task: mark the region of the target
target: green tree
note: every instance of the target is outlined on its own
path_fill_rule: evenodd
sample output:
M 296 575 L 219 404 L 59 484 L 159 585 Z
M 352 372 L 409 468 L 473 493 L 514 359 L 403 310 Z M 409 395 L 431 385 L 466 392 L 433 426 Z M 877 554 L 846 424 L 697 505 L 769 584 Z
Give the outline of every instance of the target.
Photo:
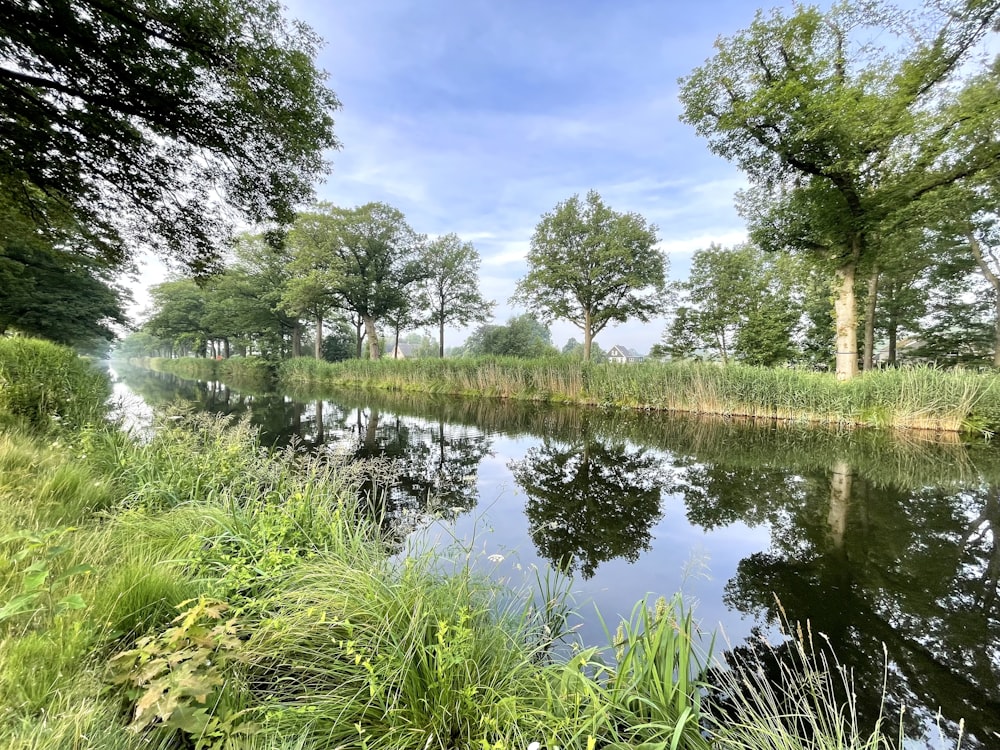
M 28 230 L 18 233 L 16 225 L 6 224 L 0 236 L 0 335 L 8 329 L 79 348 L 88 348 L 100 341 L 108 342 L 116 337 L 115 325 L 125 327 L 128 321 L 123 309 L 129 295 L 116 282 L 106 263 L 92 256 L 86 238 L 65 231 L 57 247 L 51 244 L 50 239 Z
M 456 234 L 447 234 L 429 243 L 426 253 L 426 271 L 428 275 L 421 285 L 419 305 L 428 311 L 426 322 L 439 327 L 439 357 L 444 358 L 444 331 L 446 323 L 468 324 L 472 322 L 484 322 L 490 318 L 494 302 L 485 300 L 479 290 L 478 272 L 480 263 L 479 255 L 472 242 L 463 242 Z
M 667 259 L 656 247 L 658 230 L 637 213 L 618 213 L 606 206 L 597 191 L 590 191 L 583 202 L 576 194 L 542 217 L 534 232 L 528 257 L 529 272 L 518 284 L 514 300 L 522 302 L 546 320 L 558 319 L 570 321 L 584 332 L 584 359 L 589 359 L 593 338 L 611 322 L 624 322 L 633 318 L 646 321 L 659 311 L 664 301 Z
M 352 209 L 339 208 L 328 204 L 319 204 L 315 212 L 299 216 L 293 236 L 305 237 L 308 227 L 308 241 L 302 241 L 302 259 L 323 276 L 316 276 L 314 290 L 325 295 L 339 307 L 358 316 L 363 324 L 371 358 L 376 360 L 380 355 L 376 323 L 403 307 L 413 293 L 413 285 L 427 277 L 423 237 L 412 230 L 399 210 L 384 203 L 369 203 Z
M 900 14 L 872 3 L 857 8 L 841 3 L 825 13 L 814 7 L 796 6 L 788 17 L 778 10 L 758 15 L 749 29 L 716 43 L 717 54 L 682 80 L 683 120 L 695 126 L 716 153 L 739 164 L 753 185 L 740 207 L 750 221 L 752 234 L 763 247 L 804 251 L 836 273 L 836 353 L 838 378 L 847 379 L 857 374 L 857 352 L 855 284 L 859 268 L 874 268 L 875 240 L 913 201 L 992 165 L 1000 154 L 997 148 L 979 150 L 970 157 L 955 150 L 949 134 L 994 128 L 994 112 L 954 106 L 947 88 L 960 73 L 971 49 L 989 30 L 997 18 L 997 2 L 958 3 L 940 10 L 936 33 L 924 33 L 898 54 L 878 49 L 872 41 L 904 24 Z M 847 49 L 860 50 L 849 58 Z
M 44 3 L 2 2 L 0 82 L 5 115 L 0 134 L 0 196 L 45 231 L 55 224 L 52 211 L 67 211 L 86 227 L 109 259 L 122 261 L 138 237 L 201 271 L 215 264 L 220 236 L 228 233 L 233 208 L 251 221 L 290 222 L 296 205 L 309 198 L 314 180 L 327 169 L 322 151 L 337 147 L 331 114 L 340 106 L 313 62 L 320 39 L 305 25 L 284 20 L 279 4 L 266 0 L 115 0 L 52 0 Z
M 468 355 L 479 356 L 507 356 L 529 358 L 543 357 L 558 353 L 551 343 L 551 335 L 549 329 L 528 313 L 509 319 L 506 325 L 495 325 L 489 324 L 478 327 L 467 339 L 464 352 Z
M 191 279 L 177 279 L 156 285 L 150 288 L 150 293 L 152 304 L 150 315 L 142 326 L 143 330 L 160 339 L 170 342 L 172 355 L 177 349 L 183 352 L 191 352 L 204 357 L 210 333 L 206 321 L 207 294 L 204 288 Z

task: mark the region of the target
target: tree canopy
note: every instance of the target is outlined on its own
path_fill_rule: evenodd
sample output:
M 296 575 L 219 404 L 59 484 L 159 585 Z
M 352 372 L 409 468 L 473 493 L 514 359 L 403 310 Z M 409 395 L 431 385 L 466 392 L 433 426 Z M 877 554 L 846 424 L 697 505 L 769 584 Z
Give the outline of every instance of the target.
M 619 213 L 607 207 L 596 191 L 590 191 L 583 202 L 576 194 L 542 217 L 534 232 L 528 257 L 529 272 L 518 284 L 514 299 L 523 303 L 546 319 L 566 319 L 583 331 L 584 359 L 589 361 L 592 339 L 611 322 L 624 322 L 633 318 L 645 321 L 660 310 L 665 290 L 666 257 L 654 247 L 658 241 L 656 228 L 637 213 Z
M 0 88 L 4 105 L 0 120 L 0 197 L 44 230 L 53 225 L 53 213 L 69 212 L 109 259 L 123 261 L 136 241 L 146 243 L 200 271 L 211 267 L 218 255 L 218 240 L 228 233 L 233 220 L 290 222 L 296 205 L 309 198 L 314 180 L 326 169 L 323 150 L 337 147 L 331 114 L 340 106 L 313 62 L 319 39 L 306 25 L 285 21 L 278 4 L 267 0 L 51 0 L 45 3 L 0 0 Z
M 912 202 L 994 164 L 1000 154 L 996 140 L 977 150 L 962 148 L 962 138 L 981 131 L 993 133 L 996 119 L 995 107 L 972 107 L 950 93 L 972 49 L 996 22 L 1000 2 L 976 0 L 944 7 L 895 53 L 876 44 L 888 32 L 901 34 L 910 29 L 899 12 L 874 2 L 856 6 L 840 3 L 825 13 L 814 7 L 796 6 L 788 16 L 781 11 L 760 12 L 749 28 L 717 42 L 717 54 L 682 80 L 683 119 L 708 139 L 711 150 L 741 166 L 753 185 L 741 204 L 755 239 L 767 248 L 802 250 L 837 272 L 836 342 L 838 378 L 847 379 L 858 371 L 855 286 L 858 273 L 874 275 L 880 238 L 890 231 Z

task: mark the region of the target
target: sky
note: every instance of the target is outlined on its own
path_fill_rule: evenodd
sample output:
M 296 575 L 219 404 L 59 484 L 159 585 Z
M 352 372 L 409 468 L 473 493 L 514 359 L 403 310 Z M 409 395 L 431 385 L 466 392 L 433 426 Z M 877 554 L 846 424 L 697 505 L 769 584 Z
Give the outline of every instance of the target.
M 482 259 L 481 289 L 495 303 L 495 323 L 525 311 L 508 303 L 518 279 L 525 275 L 530 238 L 540 216 L 571 196 L 594 189 L 617 211 L 635 211 L 657 225 L 672 279 L 686 278 L 692 252 L 713 242 L 729 246 L 745 239 L 745 227 L 734 207 L 734 193 L 745 183 L 738 169 L 711 153 L 693 128 L 679 121 L 678 80 L 712 55 L 714 39 L 748 27 L 759 4 L 753 0 L 706 0 L 700 3 L 665 0 L 454 0 L 286 0 L 286 16 L 306 22 L 326 41 L 317 60 L 342 103 L 334 128 L 343 148 L 328 155 L 334 170 L 317 189 L 317 198 L 347 207 L 382 200 L 402 210 L 412 228 L 431 237 L 451 232 L 474 243 Z M 645 352 L 663 336 L 664 319 L 606 328 L 595 340 L 604 350 L 620 343 Z M 552 324 L 553 343 L 561 347 L 570 336 L 582 341 L 582 332 L 567 322 Z M 163 266 L 147 265 L 140 279 L 146 285 L 163 280 Z M 459 344 L 470 329 L 447 329 L 446 345 Z M 137 308 L 149 300 L 141 290 L 137 292 Z

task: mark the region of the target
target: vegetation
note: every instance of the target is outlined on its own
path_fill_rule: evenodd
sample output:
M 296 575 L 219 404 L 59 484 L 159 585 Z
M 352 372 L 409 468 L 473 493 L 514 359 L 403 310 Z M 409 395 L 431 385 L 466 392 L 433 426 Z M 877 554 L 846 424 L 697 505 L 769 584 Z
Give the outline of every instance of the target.
M 379 489 L 394 481 L 391 466 L 264 450 L 248 426 L 199 416 L 162 419 L 150 439 L 140 442 L 99 420 L 103 398 L 86 390 L 87 376 L 76 381 L 97 420 L 67 428 L 50 424 L 44 441 L 33 431 L 0 434 L 0 541 L 6 551 L 0 573 L 0 738 L 8 748 L 194 748 L 473 747 L 519 748 L 537 741 L 546 747 L 613 748 L 641 745 L 702 749 L 723 738 L 735 747 L 769 729 L 785 704 L 744 692 L 740 722 L 713 715 L 703 704 L 707 660 L 694 621 L 678 599 L 638 604 L 631 618 L 618 624 L 607 648 L 574 649 L 561 658 L 553 648 L 565 636 L 566 596 L 550 586 L 524 597 L 489 581 L 468 564 L 443 570 L 435 556 L 418 555 L 396 562 L 378 519 Z M 831 692 L 802 719 L 839 742 L 839 726 L 824 726 L 828 715 L 851 721 L 851 703 Z M 820 662 L 802 676 L 801 695 L 817 681 L 845 678 Z M 870 730 L 874 748 L 890 741 L 878 723 Z M 22 341 L 25 350 L 51 351 L 51 345 Z M 36 372 L 48 384 L 49 371 Z
M 522 360 L 510 358 L 489 358 L 468 360 L 375 362 L 353 360 L 335 364 L 291 360 L 279 367 L 279 377 L 287 384 L 317 383 L 595 405 L 836 424 L 952 431 L 993 432 L 1000 428 L 1000 381 L 993 375 L 917 368 L 871 373 L 848 384 L 841 384 L 818 372 L 733 365 L 728 367 L 692 362 L 647 363 L 642 365 L 589 365 L 563 359 Z
M 658 241 L 657 229 L 635 213 L 618 213 L 606 206 L 597 191 L 590 191 L 583 203 L 577 195 L 557 205 L 552 212 L 544 215 L 535 230 L 528 255 L 528 274 L 518 282 L 515 299 L 526 303 L 529 309 L 539 313 L 543 320 L 562 319 L 570 321 L 584 333 L 583 358 L 589 362 L 593 337 L 611 323 L 635 319 L 646 321 L 662 308 L 665 285 L 666 258 L 655 246 Z
M 425 323 L 438 326 L 439 342 L 438 357 L 445 357 L 444 332 L 446 323 L 456 323 L 464 325 L 474 321 L 481 322 L 488 320 L 493 303 L 485 300 L 480 293 L 478 276 L 479 256 L 471 242 L 463 242 L 456 234 L 447 234 L 429 243 L 426 253 L 427 276 L 422 285 L 421 291 L 422 299 L 420 307 L 429 311 Z
M 188 3 L 127 0 L 110 4 L 96 0 L 62 0 L 57 9 L 36 4 L 7 4 L 0 45 L 5 52 L 0 81 L 11 116 L 0 135 L 0 203 L 36 225 L 40 233 L 70 220 L 106 258 L 118 262 L 128 255 L 123 234 L 138 236 L 203 271 L 219 256 L 218 240 L 231 230 L 226 210 L 235 208 L 252 221 L 290 222 L 295 206 L 310 196 L 314 179 L 326 169 L 321 152 L 335 146 L 332 112 L 340 105 L 313 62 L 319 40 L 305 25 L 285 21 L 276 5 L 265 0 Z
M 750 177 L 751 189 L 741 196 L 741 210 L 750 223 L 752 238 L 765 249 L 796 251 L 836 275 L 836 372 L 840 380 L 856 376 L 858 368 L 856 283 L 868 282 L 869 299 L 875 299 L 880 271 L 890 269 L 894 259 L 885 246 L 922 213 L 917 205 L 996 167 L 997 142 L 974 135 L 993 126 L 995 95 L 995 70 L 967 81 L 964 95 L 952 93 L 974 48 L 997 21 L 995 3 L 964 3 L 953 9 L 942 7 L 932 20 L 914 26 L 902 13 L 873 4 L 840 4 L 825 12 L 810 6 L 797 6 L 787 15 L 778 10 L 758 14 L 750 28 L 717 42 L 717 54 L 682 80 L 683 119 L 694 126 L 716 153 L 735 162 Z M 902 41 L 903 54 L 875 46 L 885 33 L 916 36 Z M 871 366 L 871 345 L 864 364 Z M 875 325 L 870 314 L 865 325 Z

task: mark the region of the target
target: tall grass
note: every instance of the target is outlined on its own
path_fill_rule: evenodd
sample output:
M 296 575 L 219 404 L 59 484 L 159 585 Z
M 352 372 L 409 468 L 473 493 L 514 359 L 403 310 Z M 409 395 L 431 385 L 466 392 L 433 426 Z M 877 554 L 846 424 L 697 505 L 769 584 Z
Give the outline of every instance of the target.
M 253 388 L 266 387 L 270 382 L 274 373 L 274 367 L 269 361 L 257 356 L 240 357 L 236 356 L 220 360 L 198 357 L 166 358 L 146 358 L 131 360 L 135 364 L 157 371 L 173 374 L 184 378 L 204 380 L 222 379 L 234 385 L 243 385 Z
M 993 432 L 1000 428 L 1000 375 L 918 368 L 872 372 L 842 384 L 831 375 L 797 370 L 687 362 L 649 363 L 638 365 L 592 365 L 561 360 L 487 359 L 365 360 L 327 363 L 306 359 L 290 359 L 278 368 L 281 381 L 290 385 L 322 383 L 410 391 L 609 406 L 789 421 L 946 431 Z
M 105 403 L 110 393 L 108 379 L 87 360 L 78 356 L 71 349 L 48 342 L 34 339 L 0 336 L 0 415 L 7 424 L 19 421 L 32 429 L 47 429 L 61 422 L 70 427 L 77 427 L 103 419 L 106 413 Z

